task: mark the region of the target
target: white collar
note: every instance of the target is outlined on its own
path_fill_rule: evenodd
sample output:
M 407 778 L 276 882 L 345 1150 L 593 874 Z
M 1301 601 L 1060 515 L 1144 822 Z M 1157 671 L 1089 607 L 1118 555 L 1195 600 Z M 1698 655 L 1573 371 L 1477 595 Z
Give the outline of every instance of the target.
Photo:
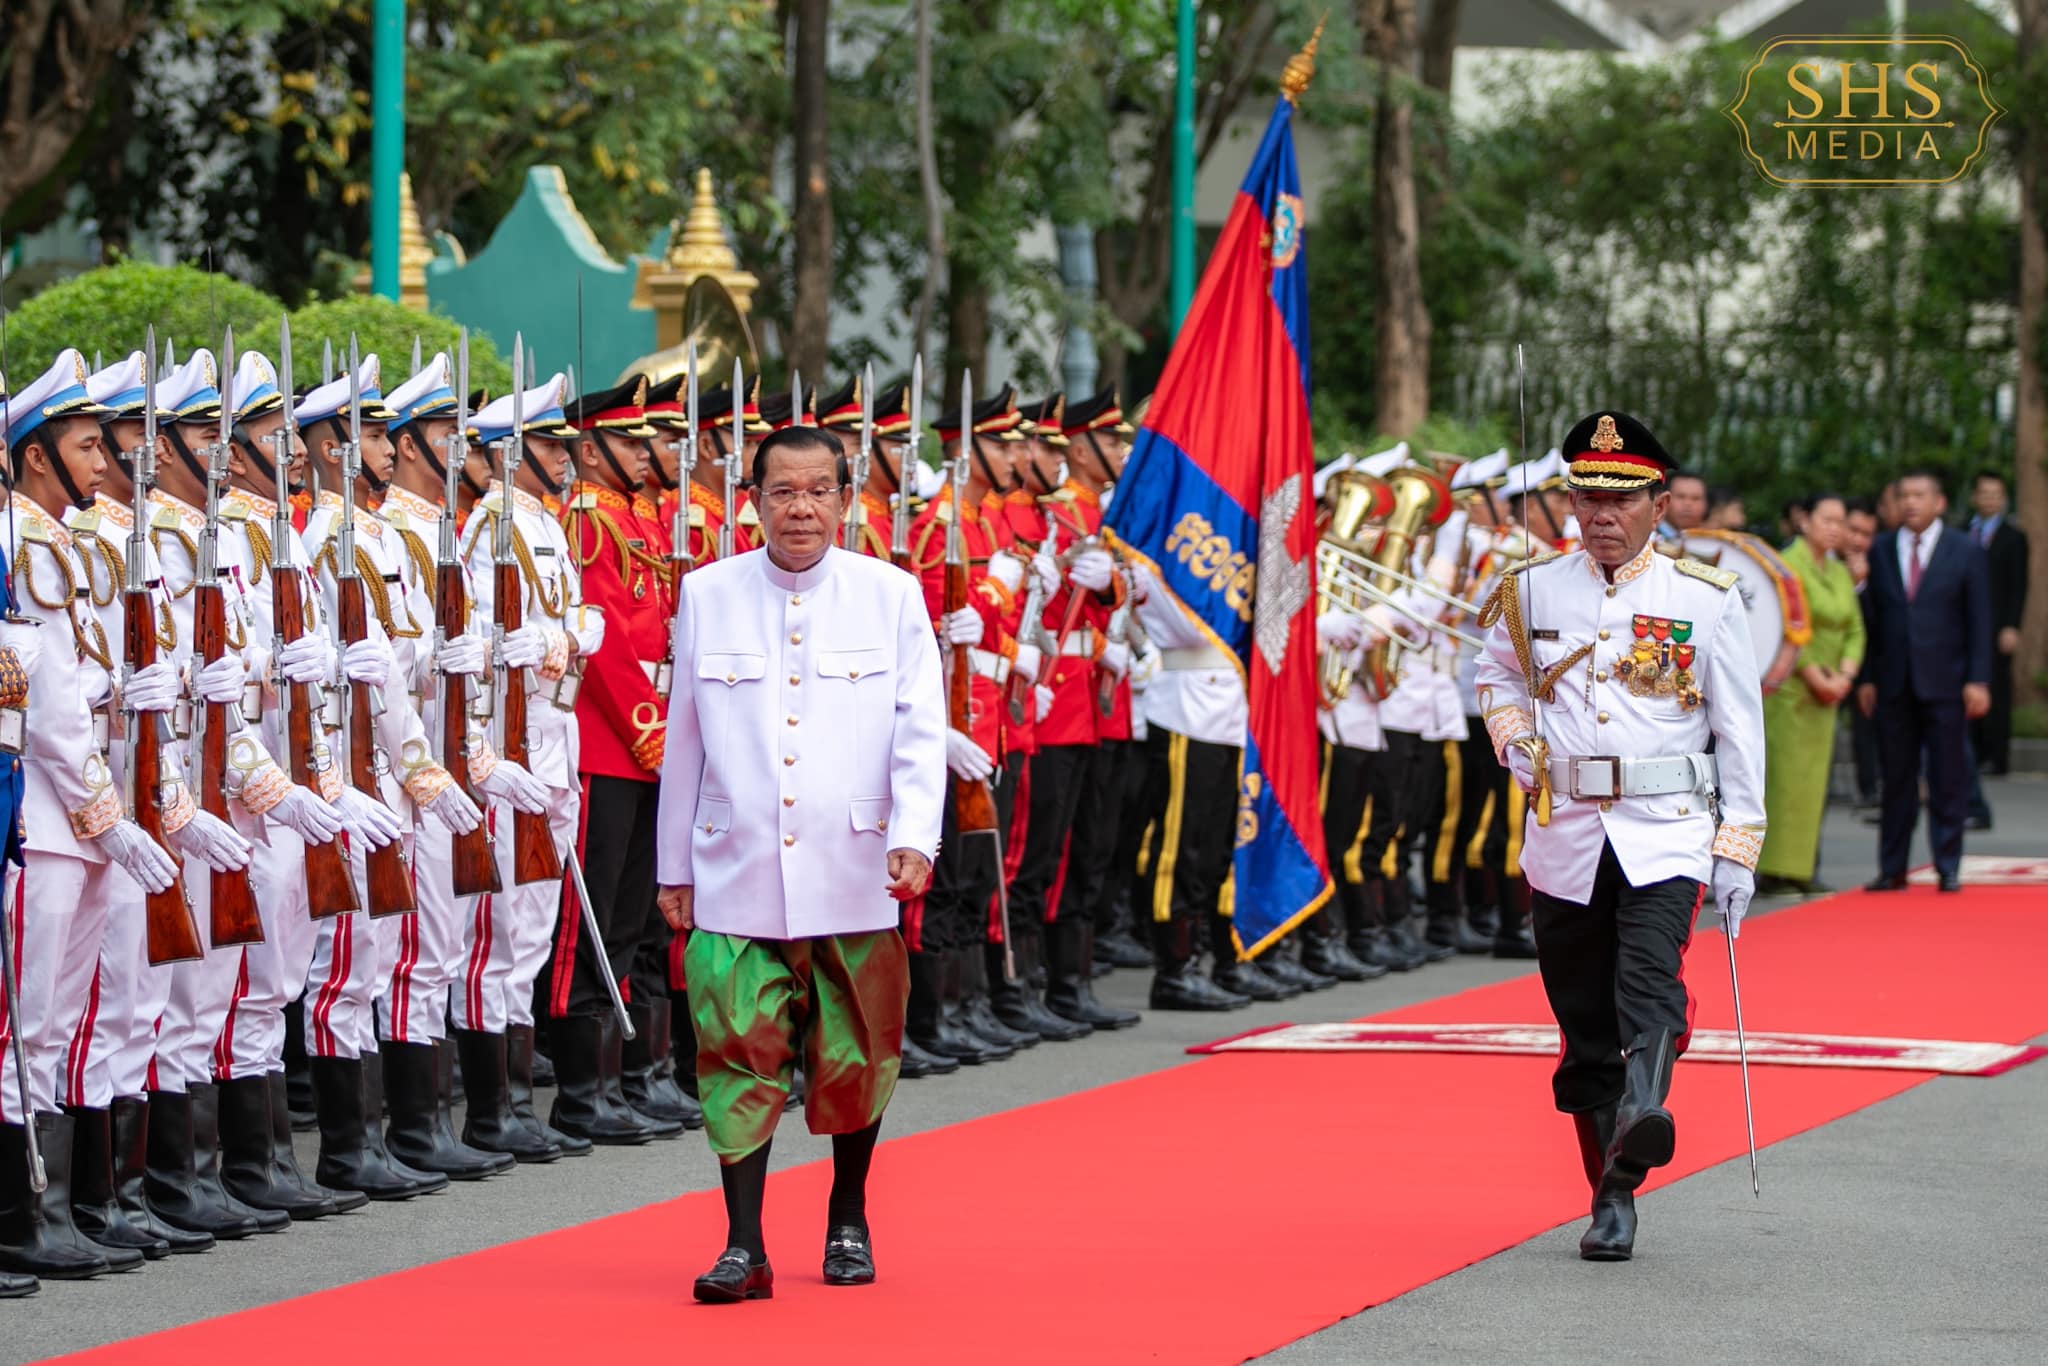
M 835 547 L 828 547 L 825 553 L 816 564 L 800 573 L 793 573 L 776 565 L 764 549 L 760 554 L 764 575 L 771 584 L 784 591 L 801 592 L 812 590 L 829 575 L 836 555 L 846 553 Z

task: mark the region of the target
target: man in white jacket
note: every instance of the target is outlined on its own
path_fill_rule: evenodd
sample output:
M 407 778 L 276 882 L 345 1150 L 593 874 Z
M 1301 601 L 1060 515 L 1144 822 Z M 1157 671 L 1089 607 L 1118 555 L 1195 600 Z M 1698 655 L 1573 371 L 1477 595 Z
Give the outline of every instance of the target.
M 823 1268 L 829 1284 L 862 1284 L 874 1279 L 864 1185 L 881 1119 L 897 1080 L 909 979 L 897 904 L 923 891 L 939 841 L 945 788 L 947 719 L 938 652 L 917 580 L 886 563 L 832 547 L 852 490 L 838 438 L 820 428 L 791 427 L 763 441 L 752 465 L 766 547 L 700 568 L 681 580 L 674 644 L 675 678 L 660 799 L 658 870 L 661 910 L 675 930 L 691 932 L 684 952 L 689 1004 L 699 1041 L 699 1092 L 711 1145 L 720 1158 L 729 1225 L 728 1248 L 694 1287 L 697 1299 L 716 1303 L 771 1297 L 773 1279 L 760 1228 L 770 1143 L 799 1059 L 807 1079 L 805 1110 L 811 1132 L 833 1135 L 835 1169 Z

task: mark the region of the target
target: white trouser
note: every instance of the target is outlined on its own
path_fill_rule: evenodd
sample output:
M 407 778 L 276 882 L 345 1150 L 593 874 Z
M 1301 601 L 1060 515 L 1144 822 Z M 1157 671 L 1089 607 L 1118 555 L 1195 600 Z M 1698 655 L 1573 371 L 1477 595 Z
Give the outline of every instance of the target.
M 171 991 L 175 965 L 152 966 L 147 959 L 146 894 L 124 869 L 109 863 L 105 881 L 109 902 L 97 967 L 86 1006 L 67 1059 L 64 1100 L 69 1104 L 105 1109 L 116 1096 L 140 1097 L 148 1088 L 157 1045 L 157 1030 Z M 189 891 L 209 876 L 203 866 L 187 863 L 184 880 Z M 199 922 L 202 945 L 210 927 Z
M 250 876 L 265 940 L 238 951 L 235 972 L 223 1001 L 232 1005 L 217 1036 L 219 1044 L 211 1063 L 221 1079 L 246 1079 L 281 1070 L 285 1035 L 284 1011 L 305 987 L 316 934 L 309 915 L 305 878 L 305 846 L 301 837 L 288 827 L 270 821 L 265 828 L 266 843 L 256 842 Z
M 25 850 L 26 868 L 7 867 L 5 900 L 17 975 L 17 1011 L 6 1020 L 7 1028 L 19 1032 L 26 1069 L 30 1104 L 35 1111 L 55 1111 L 64 1092 L 60 1089 L 72 1044 L 90 1001 L 108 909 L 108 864 L 92 864 L 74 856 Z M 23 1123 L 13 1049 L 8 1045 L 0 1062 L 0 1117 L 11 1123 Z
M 421 821 L 413 845 L 415 891 L 419 907 L 417 914 L 401 918 L 396 954 L 380 997 L 380 1036 L 399 1042 L 424 1043 L 445 1037 L 450 984 L 461 980 L 467 961 L 467 943 L 480 897 L 456 898 L 452 883 L 452 836 L 438 821 L 427 817 Z
M 377 1050 L 376 1002 L 387 985 L 387 975 L 399 957 L 403 927 L 414 915 L 391 915 L 374 918 L 368 913 L 367 863 L 360 850 L 353 850 L 348 861 L 363 911 L 327 918 L 315 926 L 315 947 L 306 980 L 303 1000 L 305 1045 L 308 1056 L 354 1058 Z
M 509 805 L 494 805 L 490 812 L 503 893 L 477 900 L 471 916 L 468 958 L 453 996 L 457 1027 L 501 1033 L 510 1025 L 533 1024 L 533 986 L 546 962 L 562 900 L 561 883 L 552 881 L 516 886 L 513 881 L 514 846 L 512 811 Z M 550 786 L 548 821 L 558 855 L 574 848 L 580 811 L 579 789 Z

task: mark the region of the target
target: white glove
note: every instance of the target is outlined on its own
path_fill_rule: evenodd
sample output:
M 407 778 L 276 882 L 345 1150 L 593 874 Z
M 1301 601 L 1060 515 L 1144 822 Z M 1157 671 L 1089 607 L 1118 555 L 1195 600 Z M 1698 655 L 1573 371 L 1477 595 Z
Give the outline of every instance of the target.
M 1025 569 L 1023 562 L 1010 552 L 998 550 L 992 554 L 987 564 L 988 575 L 1002 584 L 1007 591 L 1015 593 L 1021 586 Z
M 505 666 L 512 669 L 532 667 L 541 663 L 546 655 L 546 642 L 538 629 L 532 626 L 522 626 L 505 634 L 502 655 Z
M 129 709 L 139 713 L 170 711 L 176 703 L 179 691 L 179 684 L 175 667 L 168 660 L 160 660 L 136 671 L 130 679 L 123 695 L 124 704 Z
M 1526 794 L 1536 793 L 1538 782 L 1530 756 L 1521 748 L 1511 743 L 1503 749 L 1501 757 L 1511 776 Z
M 1121 641 L 1111 640 L 1106 643 L 1098 662 L 1103 669 L 1113 677 L 1120 677 L 1128 671 L 1130 664 L 1130 652 L 1128 644 Z
M 465 676 L 478 676 L 484 672 L 487 651 L 482 637 L 472 634 L 464 633 L 447 640 L 435 655 L 435 668 L 439 673 Z
M 963 607 L 942 617 L 940 624 L 940 635 L 944 643 L 958 645 L 976 645 L 981 641 L 984 630 L 982 618 L 973 607 Z
M 392 665 L 391 651 L 381 640 L 367 639 L 348 644 L 343 651 L 343 670 L 348 681 L 374 688 L 383 688 L 388 681 Z
M 1147 689 L 1163 665 L 1163 657 L 1158 650 L 1149 645 L 1136 661 L 1131 671 L 1130 684 L 1133 692 L 1142 692 Z
M 994 762 L 991 756 L 968 735 L 958 730 L 948 729 L 946 739 L 948 768 L 959 778 L 966 781 L 979 781 L 987 779 L 994 771 Z
M 1012 673 L 1022 675 L 1034 681 L 1040 679 L 1043 660 L 1042 652 L 1036 647 L 1019 641 L 1016 655 L 1012 662 Z
M 482 815 L 475 804 L 458 788 L 451 786 L 438 796 L 422 805 L 422 810 L 433 817 L 454 835 L 467 835 L 482 822 Z
M 509 803 L 515 810 L 528 814 L 544 814 L 548 806 L 548 787 L 523 767 L 501 758 L 488 776 L 476 781 L 478 792 L 490 799 Z
M 1030 563 L 1031 571 L 1037 579 L 1041 592 L 1049 598 L 1058 592 L 1060 577 L 1057 564 L 1051 555 L 1041 551 L 1034 555 Z
M 1713 866 L 1712 887 L 1716 906 L 1728 935 L 1732 939 L 1739 937 L 1739 928 L 1753 898 L 1755 881 L 1753 870 L 1725 857 L 1715 857 Z
M 1034 688 L 1034 694 L 1036 703 L 1035 720 L 1042 723 L 1051 712 L 1055 699 L 1054 689 L 1041 685 Z
M 96 838 L 103 851 L 149 893 L 161 892 L 171 887 L 176 876 L 177 866 L 173 858 L 131 819 L 123 818 Z
M 308 844 L 325 844 L 333 842 L 347 825 L 339 811 L 313 791 L 295 784 L 283 799 L 265 814 L 293 830 Z
M 230 825 L 201 809 L 179 830 L 168 835 L 168 840 L 181 855 L 204 864 L 213 871 L 226 872 L 247 868 L 253 856 L 253 846 Z
M 343 820 L 352 840 L 359 840 L 371 848 L 381 848 L 400 837 L 403 827 L 394 813 L 377 800 L 352 787 L 344 787 L 335 805 Z
M 1362 640 L 1365 632 L 1365 623 L 1357 616 L 1347 611 L 1333 610 L 1318 616 L 1316 624 L 1318 639 L 1324 643 L 1344 651 L 1356 649 Z
M 320 683 L 331 679 L 334 673 L 331 645 L 320 633 L 308 633 L 278 650 L 276 658 L 277 666 L 287 682 L 295 684 Z
M 196 676 L 196 690 L 201 701 L 210 704 L 228 705 L 240 701 L 246 678 L 242 662 L 234 655 L 224 654 L 221 658 L 200 668 Z
M 1077 587 L 1093 592 L 1099 592 L 1108 588 L 1114 573 L 1114 562 L 1110 554 L 1104 550 L 1096 549 L 1083 552 L 1075 557 L 1069 567 L 1068 576 Z

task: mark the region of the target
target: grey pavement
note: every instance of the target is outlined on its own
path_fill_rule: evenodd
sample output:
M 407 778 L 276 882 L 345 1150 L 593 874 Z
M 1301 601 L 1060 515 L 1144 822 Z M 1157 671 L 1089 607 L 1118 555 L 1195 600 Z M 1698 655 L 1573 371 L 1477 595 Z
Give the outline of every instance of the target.
M 1642 1258 L 1624 1267 L 1590 1268 L 1573 1256 L 1577 1225 L 1555 1230 L 1281 1349 L 1275 1362 L 1580 1362 L 1621 1358 L 1651 1362 L 1995 1362 L 2048 1359 L 2048 1305 L 2037 1292 L 2048 1170 L 2048 1067 L 2034 1065 L 1997 1080 L 1941 1080 L 1769 1149 L 1762 1206 L 1733 1167 L 1704 1171 L 1643 1200 Z M 84 1284 L 48 1284 L 30 1300 L 0 1303 L 0 1362 L 31 1361 L 432 1262 L 717 1186 L 716 1165 L 699 1133 L 682 1139 L 526 1169 L 403 1204 L 381 1206 Z M 900 1087 L 884 1135 L 927 1130 L 1175 1066 L 1202 1066 L 1184 1048 L 1263 1023 L 1347 1020 L 1522 974 L 1531 965 L 1467 958 L 1223 1016 L 1148 1014 L 1139 1028 L 1068 1045 L 1042 1045 L 1008 1062 Z M 1973 852 L 2048 855 L 2048 780 L 2020 777 L 1987 783 L 2000 828 L 1969 840 Z M 1870 873 L 1876 834 L 1845 809 L 1831 813 L 1823 838 L 1823 876 L 1846 888 Z M 776 1139 L 777 1168 L 825 1158 L 830 1149 L 792 1116 Z M 1142 1007 L 1147 974 L 1123 971 L 1098 984 L 1105 1000 Z M 685 1266 L 709 1261 L 721 1242 L 722 1221 L 707 1221 L 698 1248 L 678 1250 Z M 312 1164 L 311 1135 L 300 1136 L 301 1159 Z

